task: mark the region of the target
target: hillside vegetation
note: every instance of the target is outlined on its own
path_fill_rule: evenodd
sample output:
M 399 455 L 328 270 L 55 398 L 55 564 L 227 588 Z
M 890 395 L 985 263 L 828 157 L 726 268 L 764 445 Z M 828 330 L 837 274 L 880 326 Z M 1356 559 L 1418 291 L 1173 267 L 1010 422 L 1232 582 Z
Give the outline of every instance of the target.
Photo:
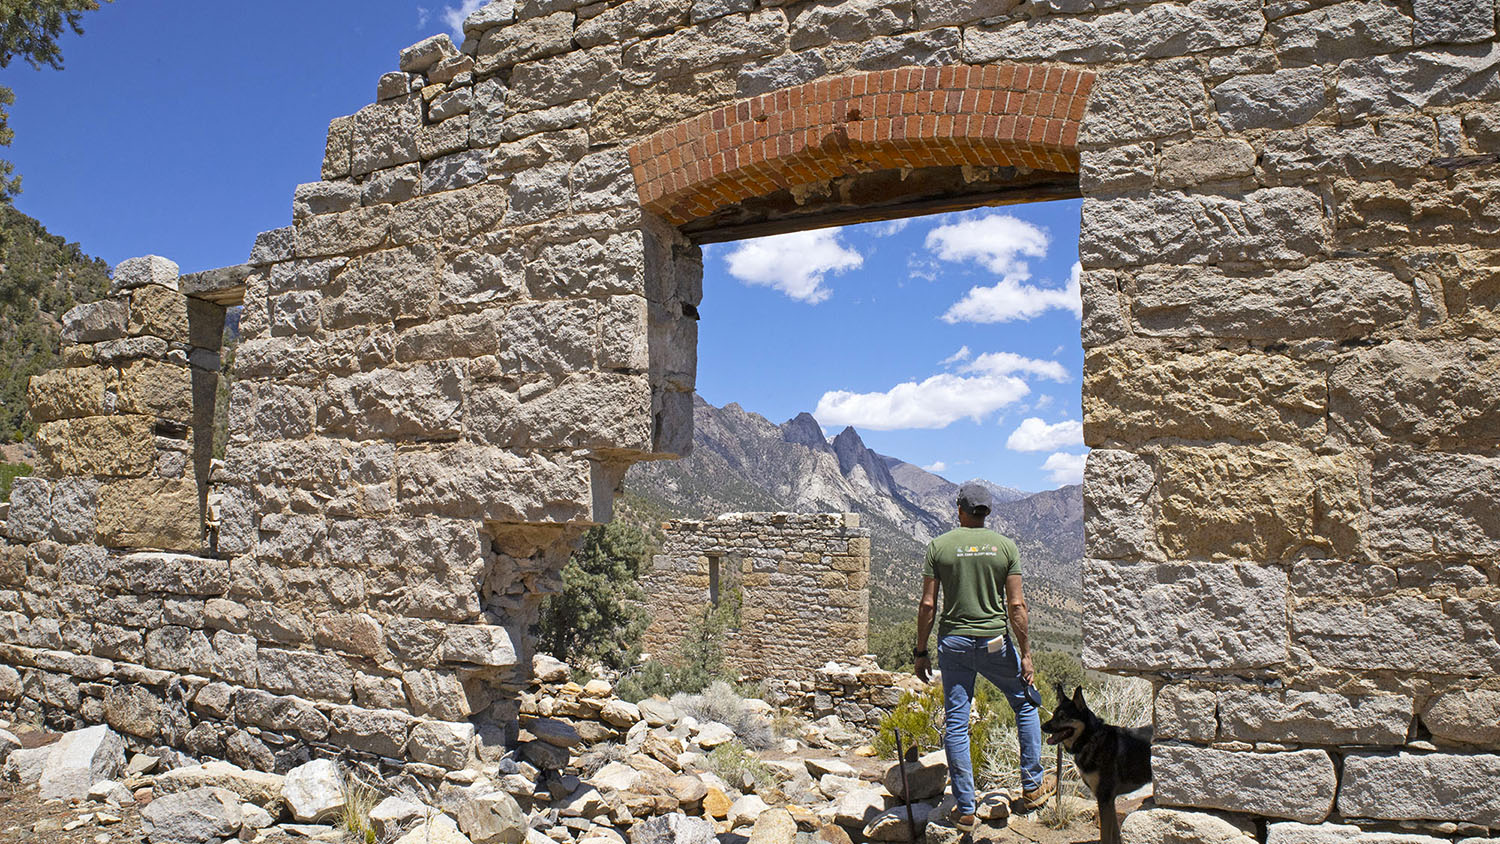
M 106 294 L 109 286 L 108 264 L 85 254 L 79 245 L 49 233 L 39 222 L 8 205 L 0 204 L 0 442 L 22 442 L 35 430 L 26 417 L 26 385 L 29 377 L 55 366 L 59 352 L 61 316 L 76 304 L 95 300 Z

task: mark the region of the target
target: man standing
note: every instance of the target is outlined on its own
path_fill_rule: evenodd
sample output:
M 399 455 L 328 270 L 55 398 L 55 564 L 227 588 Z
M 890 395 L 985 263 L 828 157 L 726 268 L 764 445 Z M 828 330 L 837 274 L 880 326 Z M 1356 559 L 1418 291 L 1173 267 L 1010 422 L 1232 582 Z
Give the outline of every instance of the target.
M 924 588 L 918 614 L 918 645 L 914 650 L 916 675 L 925 683 L 930 680 L 931 662 L 926 646 L 935 616 L 938 622 L 938 659 L 945 697 L 944 743 L 956 807 L 955 820 L 960 829 L 971 831 L 975 826 L 976 797 L 970 753 L 970 712 L 976 675 L 982 674 L 1003 692 L 1016 714 L 1023 792 L 1022 801 L 1027 809 L 1039 808 L 1056 790 L 1055 776 L 1044 775 L 1040 758 L 1041 738 L 1028 633 L 1028 616 L 1022 590 L 1022 570 L 1016 544 L 1010 539 L 983 527 L 993 505 L 988 488 L 972 481 L 961 486 L 957 499 L 959 527 L 936 538 L 928 546 L 924 571 Z M 936 613 L 939 589 L 943 600 L 942 613 Z M 1007 621 L 1014 639 L 1007 635 Z

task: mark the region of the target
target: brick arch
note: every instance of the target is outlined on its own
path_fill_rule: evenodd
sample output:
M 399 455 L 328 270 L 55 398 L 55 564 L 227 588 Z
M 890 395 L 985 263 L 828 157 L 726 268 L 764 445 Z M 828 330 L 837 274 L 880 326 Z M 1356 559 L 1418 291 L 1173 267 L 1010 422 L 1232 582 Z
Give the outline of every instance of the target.
M 630 147 L 630 160 L 642 205 L 676 226 L 708 215 L 717 209 L 779 189 L 799 186 L 848 174 L 877 170 L 961 165 L 1010 166 L 1069 173 L 1078 171 L 1077 133 L 1095 77 L 1090 71 L 998 63 L 986 66 L 908 67 L 822 79 L 731 103 L 661 130 Z

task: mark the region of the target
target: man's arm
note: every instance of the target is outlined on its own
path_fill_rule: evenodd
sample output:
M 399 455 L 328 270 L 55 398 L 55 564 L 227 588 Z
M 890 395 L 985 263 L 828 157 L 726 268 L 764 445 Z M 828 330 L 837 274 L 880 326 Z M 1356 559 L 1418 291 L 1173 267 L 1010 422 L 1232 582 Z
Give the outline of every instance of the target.
M 939 583 L 935 577 L 924 577 L 922 598 L 919 604 L 917 620 L 917 638 L 914 650 L 921 651 L 926 650 L 936 613 Z M 930 655 L 915 658 L 914 667 L 916 676 L 924 682 L 928 682 L 931 674 Z
M 1029 620 L 1028 611 L 1023 592 L 1022 579 L 1021 574 L 1010 574 L 1006 581 L 1007 606 L 1010 626 L 1020 658 L 1021 674 L 1026 683 L 1031 684 L 1035 678 L 1029 641 Z

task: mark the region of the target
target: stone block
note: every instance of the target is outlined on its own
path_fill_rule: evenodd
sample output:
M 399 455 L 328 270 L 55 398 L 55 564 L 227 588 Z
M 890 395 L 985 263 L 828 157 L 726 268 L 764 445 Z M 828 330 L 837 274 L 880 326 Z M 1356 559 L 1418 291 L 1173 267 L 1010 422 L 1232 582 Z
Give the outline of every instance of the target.
M 91 541 L 96 533 L 96 525 L 98 482 L 88 479 L 66 478 L 54 483 L 51 504 L 51 524 L 52 538 L 62 543 L 81 543 Z M 12 490 L 12 505 L 16 501 Z
M 326 138 L 325 152 L 321 172 L 323 179 L 328 180 L 343 178 L 350 174 L 353 121 L 352 115 L 336 118 L 330 122 Z
M 492 254 L 485 252 L 461 252 L 443 267 L 438 290 L 439 307 L 474 306 L 516 299 L 525 292 L 525 260 L 519 250 L 508 250 L 501 254 Z M 495 340 L 498 349 L 498 333 Z
M 399 69 L 407 73 L 425 73 L 438 63 L 446 59 L 456 56 L 458 52 L 447 34 L 441 34 L 428 38 L 401 51 L 399 57 Z
M 1393 553 L 1484 556 L 1500 552 L 1500 513 L 1493 505 L 1492 492 L 1500 482 L 1500 458 L 1454 453 L 1397 453 L 1375 460 L 1371 473 L 1371 506 L 1367 541 L 1373 549 Z
M 462 683 L 453 672 L 428 669 L 404 672 L 402 677 L 411 711 L 415 714 L 447 721 L 461 721 L 469 717 L 473 711 Z
M 1436 125 L 1430 117 L 1390 118 L 1378 122 L 1352 126 L 1315 126 L 1273 133 L 1265 141 L 1259 165 L 1270 183 L 1300 184 L 1316 178 L 1350 177 L 1367 180 L 1397 177 L 1416 177 L 1428 169 L 1432 160 L 1438 154 Z
M 1176 739 L 1207 743 L 1215 741 L 1218 731 L 1217 695 L 1213 690 L 1195 688 L 1182 684 L 1165 685 L 1156 695 L 1154 707 L 1155 739 Z
M 133 415 L 129 416 L 91 417 L 53 421 L 40 425 L 36 437 L 36 445 L 44 463 L 61 476 L 136 476 L 148 472 L 155 462 L 154 420 L 150 417 Z
M 241 723 L 283 733 L 294 733 L 309 741 L 320 741 L 326 738 L 329 732 L 329 720 L 311 702 L 296 696 L 279 696 L 263 691 L 243 688 L 235 691 L 234 698 L 235 719 Z
M 1248 844 L 1256 838 L 1224 818 L 1214 814 L 1142 807 L 1126 816 L 1120 827 L 1121 840 L 1130 844 L 1183 844 L 1188 841 L 1197 844 Z
M 790 23 L 790 45 L 792 50 L 800 51 L 834 41 L 863 42 L 875 37 L 911 29 L 916 22 L 912 0 L 836 0 L 802 6 L 792 17 Z
M 259 685 L 266 690 L 277 693 L 295 693 L 318 699 L 347 704 L 352 698 L 353 676 L 348 664 L 343 658 L 305 651 L 292 651 L 261 647 L 257 653 Z
M 47 538 L 51 531 L 52 523 L 52 505 L 53 487 L 52 482 L 41 478 L 23 476 L 14 479 L 11 491 L 6 533 L 11 539 L 21 542 L 38 542 Z
M 147 285 L 131 290 L 128 326 L 128 333 L 133 336 L 148 335 L 177 343 L 188 343 L 191 338 L 188 298 L 174 289 L 155 285 Z
M 151 668 L 209 677 L 215 664 L 215 653 L 208 637 L 203 631 L 180 626 L 166 625 L 146 632 L 145 643 L 146 662 Z
M 387 323 L 428 317 L 438 281 L 438 253 L 426 244 L 372 252 L 357 257 L 333 275 L 332 282 L 324 292 L 322 319 L 326 328 L 337 329 L 372 323 Z
M 421 181 L 420 164 L 415 162 L 370 174 L 363 186 L 362 203 L 366 206 L 401 203 L 416 197 Z
M 289 226 L 260 233 L 256 238 L 249 257 L 248 264 L 259 266 L 290 260 L 294 257 L 294 246 L 295 242 L 294 227 Z
M 744 15 L 730 15 L 659 37 L 643 41 L 625 49 L 626 80 L 636 84 L 644 84 L 656 79 L 686 76 L 713 66 L 740 63 L 760 57 L 779 54 L 788 49 L 789 35 L 787 19 L 782 9 L 761 9 Z
M 1286 574 L 1279 569 L 1246 564 L 1214 563 L 1118 563 L 1090 560 L 1084 563 L 1084 664 L 1098 670 L 1228 670 L 1281 665 L 1287 658 Z
M 499 329 L 502 345 L 499 357 L 503 365 L 511 372 L 526 373 L 545 372 L 559 374 L 593 369 L 596 340 L 592 327 L 594 319 L 592 303 L 557 301 L 518 305 L 508 311 Z
M 1302 13 L 1284 16 L 1270 22 L 1267 31 L 1275 36 L 1277 52 L 1283 62 L 1301 64 L 1327 64 L 1349 58 L 1390 52 L 1412 46 L 1412 19 L 1397 6 L 1377 0 L 1358 0 L 1331 4 Z
M 122 737 L 103 724 L 64 734 L 48 755 L 38 783 L 40 799 L 73 802 L 85 799 L 90 788 L 97 782 L 118 779 L 123 772 L 125 743 Z
M 417 134 L 423 124 L 423 109 L 420 97 L 412 96 L 400 101 L 372 104 L 354 114 L 351 138 L 351 175 L 357 176 L 418 160 Z
M 61 338 L 70 343 L 89 343 L 119 339 L 125 336 L 128 314 L 128 301 L 123 297 L 113 297 L 75 306 L 63 315 Z
M 475 726 L 468 722 L 459 723 L 440 721 L 421 721 L 413 727 L 408 748 L 412 758 L 419 762 L 453 770 L 464 768 L 473 756 L 475 737 Z
M 1480 341 L 1415 342 L 1401 340 L 1353 351 L 1336 366 L 1329 381 L 1330 410 L 1341 427 L 1358 442 L 1381 445 L 1403 441 L 1426 445 L 1462 441 L 1486 448 L 1500 443 L 1500 343 Z
M 1324 750 L 1260 753 L 1234 752 L 1209 748 L 1158 744 L 1152 747 L 1152 765 L 1156 802 L 1160 805 L 1208 808 L 1316 823 L 1326 820 L 1333 807 L 1338 781 L 1332 760 Z
M 361 202 L 361 188 L 348 180 L 339 181 L 321 181 L 298 185 L 294 192 L 293 205 L 293 219 L 297 220 L 317 215 L 347 211 L 359 206 Z
M 327 385 L 328 404 L 319 409 L 319 427 L 325 432 L 350 435 L 357 439 L 377 438 L 433 440 L 455 438 L 462 432 L 462 366 L 453 360 L 413 366 L 406 370 L 383 369 L 356 375 L 346 379 L 331 379 Z
M 1202 138 L 1172 145 L 1165 148 L 1157 165 L 1156 183 L 1168 187 L 1194 186 L 1209 183 L 1243 179 L 1252 175 L 1256 161 L 1256 153 L 1249 143 L 1238 139 Z
M 1337 103 L 1340 119 L 1349 121 L 1374 115 L 1412 112 L 1430 108 L 1500 98 L 1500 44 L 1486 43 L 1352 59 L 1339 64 L 1337 83 Z
M 1467 822 L 1491 827 L 1500 825 L 1500 755 L 1403 754 L 1393 755 L 1349 755 L 1345 757 L 1338 806 L 1340 813 L 1349 818 L 1452 821 Z
M 553 57 L 517 65 L 512 71 L 506 105 L 510 112 L 531 111 L 598 96 L 609 91 L 618 84 L 620 77 L 620 51 L 617 46 L 567 52 Z M 598 26 L 603 20 L 642 2 L 686 4 L 679 0 L 631 0 L 587 22 L 585 26 Z
M 1081 260 L 1092 268 L 1164 263 L 1187 264 L 1237 262 L 1303 261 L 1323 251 L 1326 234 L 1321 201 L 1313 192 L 1299 188 L 1264 188 L 1237 197 L 1156 192 L 1115 198 L 1084 198 Z
M 428 117 L 434 123 L 440 123 L 454 117 L 468 114 L 471 110 L 473 98 L 473 87 L 464 87 L 439 95 L 429 104 Z M 463 136 L 467 142 L 469 135 L 466 124 Z
M 581 46 L 588 48 L 610 43 L 628 43 L 650 36 L 682 28 L 688 23 L 690 0 L 627 0 L 622 3 L 580 22 L 573 39 Z
M 192 419 L 194 411 L 192 373 L 189 367 L 160 361 L 138 360 L 122 368 L 117 386 L 118 410 L 122 413 L 161 417 L 184 422 Z
M 200 550 L 203 544 L 203 524 L 197 484 L 191 479 L 139 478 L 109 481 L 101 485 L 98 496 L 97 530 L 100 543 L 113 548 L 153 548 L 162 550 L 192 552 Z
M 109 401 L 105 371 L 97 367 L 76 367 L 51 370 L 31 377 L 27 385 L 27 400 L 33 422 L 46 422 L 58 419 L 106 415 L 112 411 Z
M 161 699 L 144 687 L 138 685 L 110 686 L 105 693 L 103 705 L 106 722 L 115 730 L 152 742 L 159 740 L 164 719 L 164 705 Z
M 1352 744 L 1365 745 L 1395 745 L 1405 743 L 1413 714 L 1413 702 L 1409 697 L 1394 695 L 1348 695 L 1297 690 L 1278 691 L 1247 689 L 1230 689 L 1218 693 L 1219 738 L 1223 740 L 1328 745 Z
M 1410 671 L 1415 665 L 1425 672 L 1474 676 L 1500 672 L 1500 612 L 1492 600 L 1460 598 L 1442 600 L 1400 595 L 1363 602 L 1334 601 L 1299 604 L 1291 614 L 1293 640 L 1317 665 L 1337 669 Z
M 1389 269 L 1364 261 L 1339 260 L 1314 264 L 1306 268 L 1228 273 L 1221 268 L 1192 266 L 1142 269 L 1131 275 L 1131 313 L 1136 330 L 1147 335 L 1167 337 L 1221 337 L 1271 340 L 1316 337 L 1343 339 L 1368 336 L 1372 332 L 1401 325 L 1409 313 L 1413 294 L 1411 285 L 1398 279 Z
M 1414 24 L 1411 38 L 1417 47 L 1440 43 L 1466 43 L 1492 40 L 1496 34 L 1495 4 L 1490 0 L 1413 0 Z
M 537 452 L 522 454 L 495 448 L 463 445 L 445 448 L 438 451 L 404 452 L 397 455 L 398 495 L 402 509 L 414 514 L 528 523 L 587 521 L 590 517 L 592 497 L 588 460 L 568 455 Z
M 1313 454 L 1287 445 L 1273 444 L 1262 446 L 1171 447 L 1162 451 L 1157 461 L 1160 516 L 1157 525 L 1157 544 L 1172 557 L 1206 556 L 1261 560 L 1289 558 L 1308 548 L 1318 548 L 1337 556 L 1357 550 L 1364 516 L 1358 458 L 1347 454 Z
M 111 279 L 111 293 L 152 285 L 175 291 L 178 287 L 179 269 L 176 263 L 160 256 L 149 255 L 123 260 L 113 268 Z
M 571 49 L 574 30 L 574 14 L 570 11 L 559 11 L 551 14 L 520 20 L 515 23 L 486 30 L 479 38 L 475 69 L 480 75 L 491 75 L 496 70 L 522 62 L 566 52 Z
M 253 637 L 234 633 L 224 630 L 218 630 L 213 633 L 212 643 L 215 659 L 211 670 L 212 675 L 240 686 L 254 686 L 257 682 L 257 642 Z
M 1500 691 L 1488 690 L 1460 690 L 1443 692 L 1430 700 L 1421 714 L 1422 722 L 1437 741 L 1476 745 L 1488 748 L 1500 748 Z
M 517 390 L 511 384 L 499 383 L 476 387 L 468 398 L 467 436 L 478 442 L 510 448 L 551 447 L 628 449 L 645 452 L 651 450 L 651 390 L 645 375 L 578 374 L 554 385 L 536 384 Z
M 228 564 L 222 560 L 183 554 L 169 554 L 147 552 L 121 555 L 112 560 L 106 583 L 123 594 L 157 593 L 170 595 L 206 597 L 222 595 L 228 587 Z
M 447 625 L 442 645 L 442 661 L 449 663 L 464 663 L 481 666 L 509 668 L 519 664 L 516 644 L 510 630 L 504 627 L 492 625 L 474 624 L 470 625 Z
M 338 213 L 321 215 L 302 220 L 289 230 L 294 232 L 296 253 L 297 257 L 312 258 L 334 256 L 371 249 L 381 244 L 391 231 L 391 208 L 385 204 Z M 398 274 L 391 277 L 399 279 Z
M 1000 59 L 1103 62 L 1181 55 L 1219 48 L 1254 44 L 1266 26 L 1257 3 L 1232 0 L 1225 2 L 1162 3 L 1145 12 L 1125 11 L 1088 18 L 1045 15 L 1001 25 L 997 30 L 971 26 L 964 56 L 968 62 L 986 62 Z
M 1148 536 L 1147 517 L 1147 497 L 1155 485 L 1154 469 L 1139 456 L 1121 450 L 1095 449 L 1090 452 L 1086 463 L 1084 483 L 1085 535 L 1090 556 L 1103 559 L 1139 556 L 1144 553 Z
M 1146 66 L 1135 66 L 1100 73 L 1091 94 L 1079 138 L 1080 146 L 1107 146 L 1149 139 L 1179 136 L 1205 125 L 1208 119 L 1202 69 L 1196 61 L 1184 58 L 1165 61 Z
M 1216 106 L 1220 125 L 1228 132 L 1240 132 L 1252 129 L 1293 127 L 1307 123 L 1324 110 L 1328 103 L 1322 68 L 1308 67 L 1235 77 L 1219 84 L 1211 90 Z
M 423 126 L 418 131 L 417 140 L 418 158 L 427 163 L 420 192 L 425 194 L 454 189 L 484 181 L 487 177 L 488 150 L 467 151 L 470 144 L 470 121 L 467 116 L 461 115 L 436 124 Z M 440 163 L 432 160 L 447 158 Z M 452 154 L 462 152 L 458 157 Z
M 335 706 L 330 711 L 330 741 L 357 750 L 391 758 L 403 758 L 407 751 L 407 741 L 414 722 L 412 717 L 402 712 L 387 710 L 375 710 L 352 706 Z
M 1018 0 L 915 0 L 914 7 L 916 19 L 922 27 L 945 26 L 958 26 L 1007 13 L 1020 4 Z
M 1140 351 L 1126 348 L 1106 347 L 1090 352 L 1085 359 L 1084 422 L 1087 443 L 1098 446 L 1110 442 L 1137 442 L 1160 438 L 1203 440 L 1230 438 L 1245 442 L 1303 442 L 1316 447 L 1326 435 L 1328 376 L 1322 368 L 1287 356 L 1235 351 L 1212 351 L 1202 354 Z

